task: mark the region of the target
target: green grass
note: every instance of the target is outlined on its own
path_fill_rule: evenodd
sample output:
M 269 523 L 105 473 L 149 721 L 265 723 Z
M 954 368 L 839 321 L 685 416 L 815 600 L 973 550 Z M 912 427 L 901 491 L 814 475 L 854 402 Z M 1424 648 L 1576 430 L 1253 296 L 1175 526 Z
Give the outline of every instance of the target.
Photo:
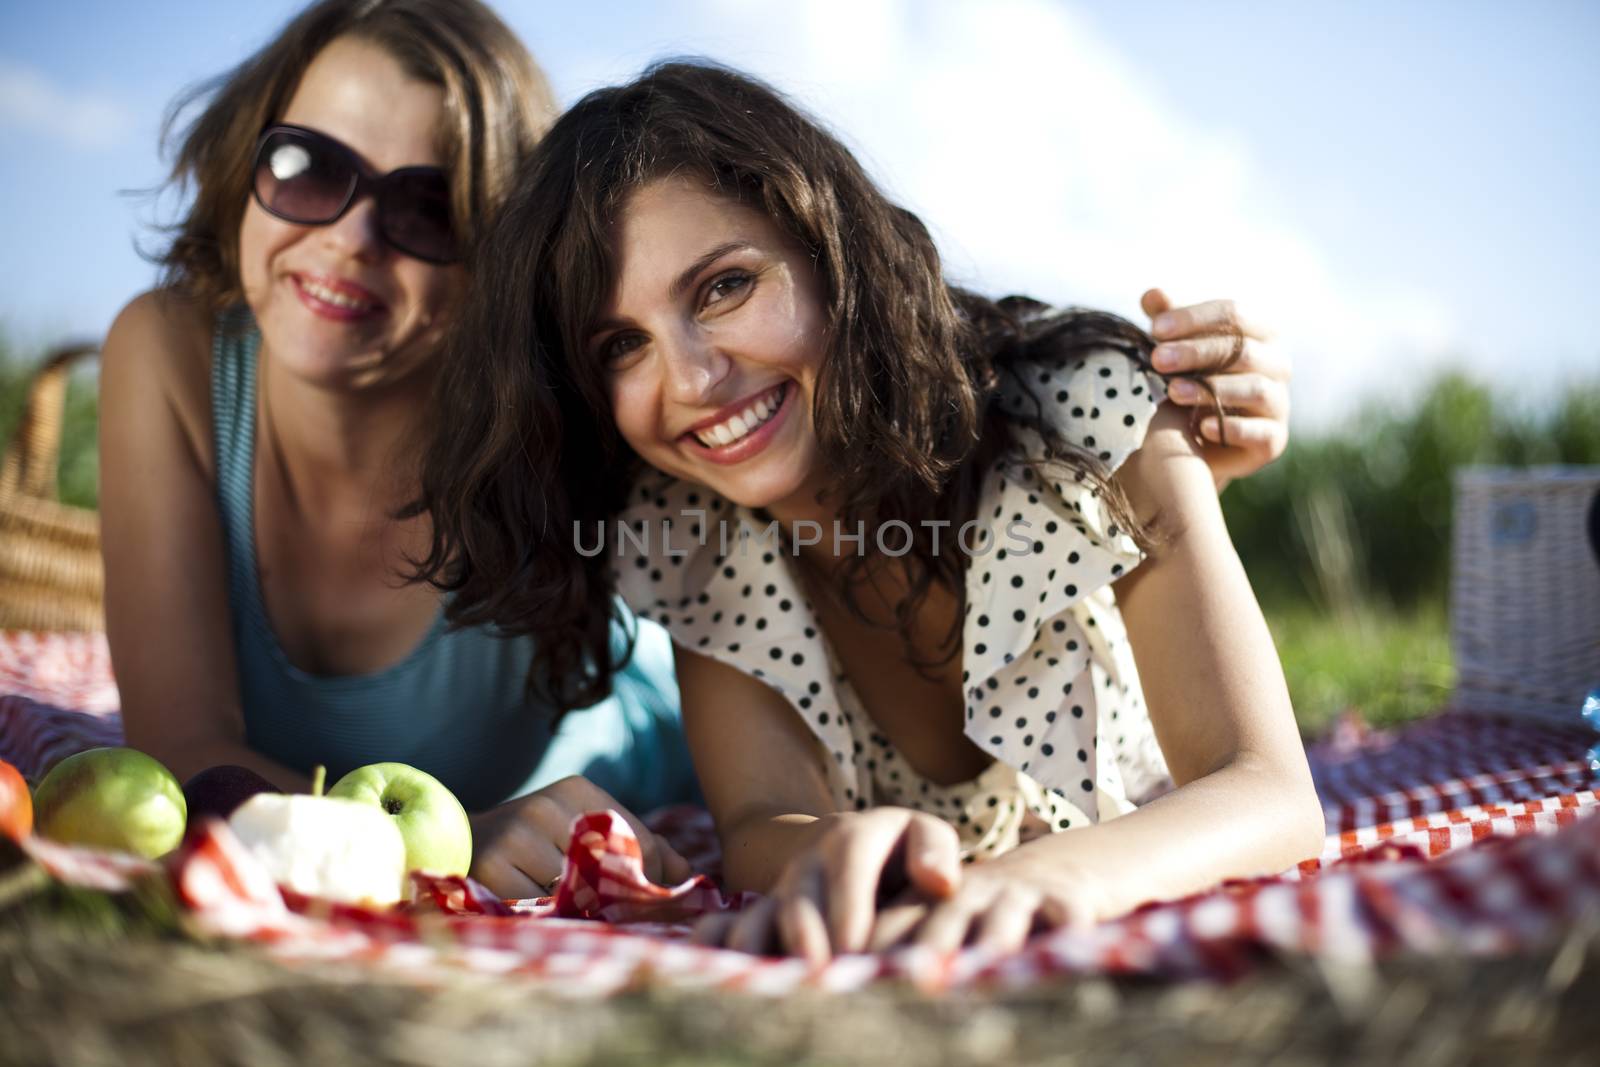
M 1444 704 L 1454 680 L 1447 613 L 1443 603 L 1429 602 L 1413 610 L 1387 610 L 1364 606 L 1343 619 L 1301 604 L 1271 606 L 1265 610 L 1290 687 L 1298 721 L 1305 736 L 1314 736 L 1325 730 L 1342 711 L 1355 708 L 1373 725 L 1392 725 L 1429 714 Z

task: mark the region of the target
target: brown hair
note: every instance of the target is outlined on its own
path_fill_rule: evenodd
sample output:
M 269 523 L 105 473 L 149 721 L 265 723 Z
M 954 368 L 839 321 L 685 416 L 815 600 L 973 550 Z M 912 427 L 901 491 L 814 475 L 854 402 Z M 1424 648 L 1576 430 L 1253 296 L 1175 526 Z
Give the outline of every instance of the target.
M 237 238 L 251 188 L 252 151 L 263 129 L 282 115 L 309 64 L 333 39 L 348 36 L 375 43 L 390 53 L 412 77 L 443 88 L 445 113 L 439 150 L 449 162 L 453 221 L 459 237 L 469 246 L 481 221 L 508 193 L 518 165 L 552 121 L 557 109 L 545 77 L 519 39 L 479 0 L 322 0 L 299 13 L 273 40 L 233 70 L 185 91 L 168 111 L 162 130 L 163 150 L 174 160 L 167 187 L 195 192 L 186 216 L 169 228 L 173 240 L 156 258 L 163 268 L 162 284 L 185 289 L 220 310 L 241 300 Z M 175 136 L 182 115 L 203 101 L 206 107 Z
M 1022 361 L 1061 360 L 1108 346 L 1145 365 L 1153 342 L 1115 316 L 1085 311 L 1054 312 L 1020 297 L 996 303 L 946 285 L 933 241 L 918 218 L 886 199 L 843 145 L 765 84 L 705 63 L 668 63 L 625 86 L 590 93 L 551 128 L 475 256 L 475 284 L 458 321 L 435 397 L 437 432 L 424 463 L 422 507 L 432 512 L 434 539 L 417 575 L 453 593 L 448 611 L 458 625 L 490 623 L 537 638 L 531 687 L 561 707 L 579 706 L 605 695 L 616 662 L 608 641 L 616 584 L 605 559 L 578 554 L 571 531 L 614 519 L 643 463 L 620 438 L 610 414 L 604 367 L 584 343 L 616 280 L 609 228 L 631 192 L 665 175 L 698 174 L 723 193 L 764 213 L 810 254 L 823 287 L 828 328 L 814 411 L 817 439 L 847 528 L 906 520 L 917 533 L 906 557 L 912 591 L 896 612 L 905 636 L 933 581 L 960 591 L 966 556 L 935 552 L 921 518 L 945 518 L 957 526 L 975 514 L 985 472 L 1027 426 L 1047 442 L 1037 472 L 1085 481 L 1105 496 L 1115 523 L 1136 530 L 1098 460 L 1060 438 L 1037 401 L 1001 414 L 997 398 L 1003 374 L 1033 396 Z M 873 557 L 851 557 L 843 574 L 847 591 Z M 949 657 L 959 646 L 959 613 L 945 643 Z

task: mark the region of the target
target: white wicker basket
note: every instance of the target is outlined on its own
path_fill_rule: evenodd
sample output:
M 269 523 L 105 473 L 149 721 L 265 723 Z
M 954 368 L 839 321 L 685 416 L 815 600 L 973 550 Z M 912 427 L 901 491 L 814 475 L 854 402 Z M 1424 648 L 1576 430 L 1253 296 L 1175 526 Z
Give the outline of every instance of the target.
M 1460 710 L 1549 716 L 1576 724 L 1586 695 L 1600 680 L 1600 565 L 1588 541 L 1585 519 L 1600 487 L 1600 467 L 1466 468 L 1456 473 L 1451 588 L 1451 625 L 1457 684 L 1452 704 Z

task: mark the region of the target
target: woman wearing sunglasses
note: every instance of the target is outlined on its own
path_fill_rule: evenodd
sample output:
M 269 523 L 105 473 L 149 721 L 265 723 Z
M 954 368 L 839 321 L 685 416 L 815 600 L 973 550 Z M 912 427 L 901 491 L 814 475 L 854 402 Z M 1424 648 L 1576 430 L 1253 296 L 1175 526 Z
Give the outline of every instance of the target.
M 407 560 L 428 545 L 427 517 L 395 518 L 417 491 L 411 469 L 442 335 L 469 282 L 460 257 L 556 110 L 544 77 L 513 33 L 476 0 L 410 0 L 381 4 L 335 0 L 308 8 L 265 48 L 209 88 L 211 99 L 182 137 L 173 172 L 195 195 L 163 258 L 164 285 L 132 301 L 104 345 L 102 452 L 107 621 L 128 738 L 185 777 L 211 765 L 244 764 L 286 789 L 304 789 L 315 763 L 335 774 L 373 761 L 402 761 L 438 776 L 474 814 L 474 875 L 505 896 L 538 895 L 555 879 L 572 814 L 599 806 L 639 812 L 694 796 L 664 635 L 648 627 L 614 692 L 569 664 L 558 687 L 525 688 L 535 654 L 531 642 L 482 627 L 447 628 L 438 591 L 402 580 Z M 649 833 L 642 834 L 653 875 L 667 880 L 686 874 L 684 862 Z
M 130 743 L 154 753 L 183 778 L 219 763 L 250 766 L 283 788 L 303 788 L 315 763 L 333 772 L 392 759 L 434 773 L 474 812 L 474 875 L 506 897 L 538 895 L 557 876 L 572 814 L 601 806 L 636 812 L 696 795 L 679 724 L 668 643 L 661 629 L 641 623 L 630 663 L 617 675 L 460 614 L 432 587 L 402 580 L 432 542 L 427 516 L 400 517 L 416 495 L 425 403 L 438 369 L 441 338 L 471 282 L 461 262 L 555 112 L 540 70 L 507 28 L 477 0 L 326 0 L 307 9 L 256 55 L 219 81 L 178 147 L 173 177 L 194 199 L 163 257 L 164 283 L 123 310 L 105 343 L 102 379 L 102 507 L 107 574 L 107 624 Z M 1211 450 L 1218 479 L 1255 470 L 1282 450 L 1286 430 L 1279 395 L 1286 372 L 1252 342 L 1234 373 L 1215 380 L 1223 400 L 1248 417 L 1229 420 L 1230 446 Z M 1174 311 L 1175 356 L 1205 363 L 1227 355 L 1227 342 L 1205 335 L 1225 304 Z M 684 862 L 630 816 L 657 880 L 683 876 Z M 537 426 L 522 427 L 529 448 L 543 447 Z M 1167 310 L 1156 293 L 1146 310 Z

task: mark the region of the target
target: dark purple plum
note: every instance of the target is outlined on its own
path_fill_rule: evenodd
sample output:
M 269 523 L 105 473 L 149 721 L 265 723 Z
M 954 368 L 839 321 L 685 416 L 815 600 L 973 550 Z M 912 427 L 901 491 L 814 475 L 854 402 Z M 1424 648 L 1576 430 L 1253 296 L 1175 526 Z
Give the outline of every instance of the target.
M 182 788 L 188 808 L 188 818 L 191 826 L 197 826 L 199 819 L 210 816 L 226 820 L 237 807 L 250 797 L 262 792 L 282 792 L 276 786 L 251 769 L 235 765 L 219 765 L 196 773 Z

